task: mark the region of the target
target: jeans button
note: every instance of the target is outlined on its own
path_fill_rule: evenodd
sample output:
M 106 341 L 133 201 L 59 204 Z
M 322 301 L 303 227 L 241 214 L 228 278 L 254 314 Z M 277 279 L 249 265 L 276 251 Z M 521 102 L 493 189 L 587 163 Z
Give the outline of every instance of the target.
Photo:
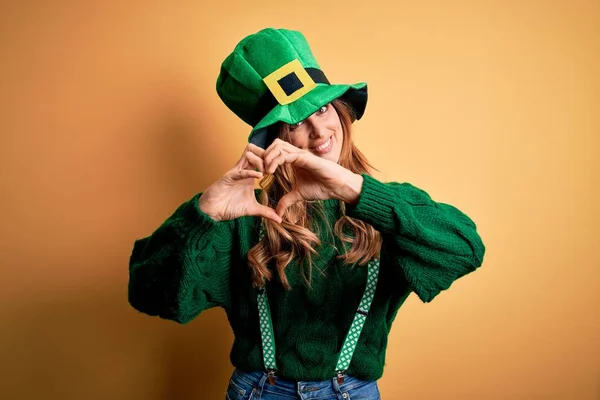
M 342 396 L 344 398 L 348 398 L 348 394 L 347 393 L 343 393 Z

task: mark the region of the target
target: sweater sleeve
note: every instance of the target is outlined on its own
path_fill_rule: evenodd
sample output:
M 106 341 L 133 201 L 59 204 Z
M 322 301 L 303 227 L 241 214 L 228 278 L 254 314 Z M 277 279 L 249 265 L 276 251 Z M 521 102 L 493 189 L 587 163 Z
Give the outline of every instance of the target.
M 184 203 L 149 236 L 135 241 L 129 263 L 128 301 L 135 309 L 146 314 L 185 323 L 189 322 L 204 310 L 217 306 L 228 309 L 229 301 L 229 279 L 234 221 L 215 221 L 200 209 L 198 201 L 201 194 L 197 194 L 190 200 Z
M 408 183 L 383 183 L 367 174 L 363 174 L 364 181 L 362 191 L 356 205 L 346 205 L 346 215 L 367 222 L 383 235 L 382 256 L 385 256 L 404 276 L 413 290 L 423 302 L 430 302 L 443 290 L 448 289 L 455 280 L 477 269 L 483 262 L 485 247 L 477 231 L 475 223 L 466 215 L 452 205 L 434 202 L 426 192 Z

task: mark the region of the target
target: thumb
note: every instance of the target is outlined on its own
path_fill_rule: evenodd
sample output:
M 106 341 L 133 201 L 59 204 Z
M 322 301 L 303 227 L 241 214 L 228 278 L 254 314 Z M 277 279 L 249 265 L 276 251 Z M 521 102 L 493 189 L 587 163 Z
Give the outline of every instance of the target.
M 288 193 L 281 198 L 278 203 L 276 210 L 277 215 L 282 216 L 287 208 L 296 203 L 303 200 L 302 197 L 297 189 L 294 189 Z
M 282 222 L 282 218 L 271 208 L 270 207 L 258 204 L 258 205 L 251 210 L 251 215 L 253 215 L 269 219 L 274 221 L 280 224 Z

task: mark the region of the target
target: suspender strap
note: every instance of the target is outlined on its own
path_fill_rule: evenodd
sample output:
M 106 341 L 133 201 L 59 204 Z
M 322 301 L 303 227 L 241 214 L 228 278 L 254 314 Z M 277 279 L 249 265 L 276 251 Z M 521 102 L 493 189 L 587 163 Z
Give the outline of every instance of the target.
M 370 260 L 367 267 L 368 271 L 367 283 L 362 298 L 344 342 L 334 371 L 339 384 L 343 383 L 345 372 L 349 366 L 369 311 L 374 297 L 379 271 L 379 259 L 375 258 Z M 262 346 L 263 357 L 264 365 L 268 373 L 269 383 L 274 386 L 274 377 L 277 370 L 275 355 L 275 345 L 271 313 L 266 288 L 264 287 L 258 290 L 257 300 Z M 262 223 L 259 236 L 261 240 L 264 236 L 264 228 Z
M 336 367 L 336 373 L 339 378 L 349 366 L 355 349 L 357 344 L 373 300 L 377 283 L 379 268 L 379 260 L 375 258 L 369 261 L 368 266 L 368 275 L 367 282 L 363 296 L 348 333 L 347 334 L 338 359 Z
M 275 354 L 275 346 L 274 337 L 271 314 L 267 295 L 265 287 L 259 290 L 257 297 L 258 310 L 260 322 L 260 329 L 262 341 L 262 349 L 264 365 L 269 375 L 269 382 L 274 381 L 273 377 L 277 369 Z

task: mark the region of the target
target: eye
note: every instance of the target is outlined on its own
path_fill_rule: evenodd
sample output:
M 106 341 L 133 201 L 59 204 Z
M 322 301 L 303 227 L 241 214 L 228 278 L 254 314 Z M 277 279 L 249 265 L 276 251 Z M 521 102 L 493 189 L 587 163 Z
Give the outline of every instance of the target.
M 293 130 L 299 127 L 304 124 L 304 120 L 302 121 L 300 121 L 294 124 L 290 124 L 289 126 L 291 131 L 292 130 Z
M 327 105 L 322 106 L 318 111 L 317 113 L 321 114 L 325 113 L 328 109 L 329 104 L 325 104 Z

